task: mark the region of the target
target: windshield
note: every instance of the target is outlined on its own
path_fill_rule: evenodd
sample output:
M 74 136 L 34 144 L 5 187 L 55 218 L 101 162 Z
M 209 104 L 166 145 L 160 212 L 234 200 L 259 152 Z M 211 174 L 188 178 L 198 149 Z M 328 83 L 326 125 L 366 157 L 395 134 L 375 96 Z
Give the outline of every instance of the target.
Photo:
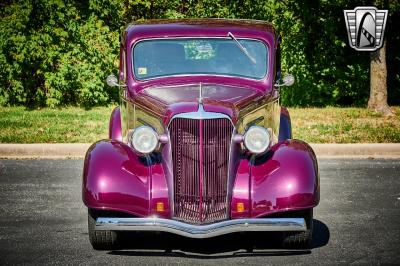
M 244 52 L 233 39 L 229 38 L 225 39 L 219 38 L 186 38 L 182 39 L 161 39 L 140 41 L 134 46 L 133 57 L 134 71 L 136 78 L 140 80 L 158 77 L 176 75 L 206 74 L 217 75 L 223 75 L 245 77 L 255 79 L 261 79 L 267 74 L 267 60 L 268 54 L 266 45 L 260 41 L 245 39 L 238 39 L 238 41 L 245 50 Z

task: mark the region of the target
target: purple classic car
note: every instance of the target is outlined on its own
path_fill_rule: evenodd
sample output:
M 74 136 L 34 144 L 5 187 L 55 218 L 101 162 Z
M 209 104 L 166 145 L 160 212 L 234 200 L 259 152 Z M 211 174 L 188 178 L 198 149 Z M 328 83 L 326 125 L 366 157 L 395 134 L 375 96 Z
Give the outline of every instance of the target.
M 319 202 L 319 177 L 316 157 L 310 146 L 304 142 L 292 139 L 290 117 L 286 108 L 279 106 L 280 87 L 293 85 L 294 79 L 289 75 L 281 80 L 278 35 L 271 24 L 261 21 L 213 19 L 192 20 L 153 20 L 131 24 L 126 28 L 121 39 L 119 77 L 108 76 L 107 83 L 120 89 L 120 106 L 112 112 L 109 127 L 109 139 L 98 141 L 90 147 L 86 155 L 83 174 L 83 201 L 88 209 L 89 240 L 95 249 L 117 249 L 120 235 L 126 231 L 150 231 L 167 232 L 191 238 L 207 238 L 235 232 L 281 232 L 283 244 L 289 247 L 305 247 L 310 243 L 312 235 L 313 209 Z

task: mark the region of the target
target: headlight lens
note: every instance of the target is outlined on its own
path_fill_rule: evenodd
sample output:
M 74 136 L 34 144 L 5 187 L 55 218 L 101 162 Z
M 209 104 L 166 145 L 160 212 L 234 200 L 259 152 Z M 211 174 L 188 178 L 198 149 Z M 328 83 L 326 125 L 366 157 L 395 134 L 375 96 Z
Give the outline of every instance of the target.
M 267 129 L 264 128 L 259 126 L 251 126 L 246 132 L 244 136 L 244 144 L 247 149 L 252 153 L 258 154 L 261 153 L 265 152 L 268 148 L 270 144 L 270 135 Z
M 155 130 L 148 126 L 140 126 L 134 130 L 131 136 L 131 140 L 130 141 L 133 148 L 140 153 L 145 154 L 151 153 L 151 152 L 155 150 L 158 144 L 158 135 L 155 131 Z

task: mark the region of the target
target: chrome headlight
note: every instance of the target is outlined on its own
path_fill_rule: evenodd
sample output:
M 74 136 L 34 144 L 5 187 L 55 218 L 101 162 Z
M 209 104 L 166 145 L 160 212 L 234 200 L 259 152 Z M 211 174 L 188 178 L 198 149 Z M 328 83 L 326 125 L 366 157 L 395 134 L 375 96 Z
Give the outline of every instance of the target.
M 135 128 L 131 136 L 130 141 L 131 144 L 134 149 L 138 152 L 143 154 L 147 154 L 153 152 L 156 148 L 158 145 L 158 135 L 156 131 L 150 127 L 148 126 L 142 126 Z
M 268 148 L 270 144 L 270 140 L 271 140 L 269 131 L 263 127 L 259 126 L 251 126 L 246 132 L 244 136 L 244 144 L 247 149 L 252 153 L 258 154 L 261 153 L 265 152 Z

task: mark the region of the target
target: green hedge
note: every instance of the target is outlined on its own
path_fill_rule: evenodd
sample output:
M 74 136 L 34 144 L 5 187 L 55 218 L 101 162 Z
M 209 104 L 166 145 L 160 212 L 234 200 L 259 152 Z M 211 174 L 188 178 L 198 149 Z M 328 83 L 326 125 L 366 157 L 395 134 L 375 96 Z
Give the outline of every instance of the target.
M 24 1 L 2 1 L 0 15 L 0 105 L 22 105 L 30 107 L 43 106 L 78 105 L 88 107 L 107 104 L 119 101 L 116 90 L 106 87 L 104 80 L 109 73 L 117 73 L 119 46 L 119 36 L 126 24 L 134 20 L 157 18 L 189 18 L 212 17 L 259 19 L 270 21 L 276 26 L 282 37 L 282 67 L 284 73 L 293 73 L 298 81 L 294 86 L 282 91 L 282 103 L 291 106 L 362 105 L 368 100 L 369 90 L 369 54 L 352 50 L 347 43 L 347 35 L 342 10 L 371 3 L 360 1 L 329 0 L 312 1 L 302 0 L 298 1 L 220 0 L 187 1 L 167 0 L 96 0 L 86 1 L 26 0 Z M 400 21 L 400 4 L 396 1 L 389 1 L 389 19 L 386 32 L 388 65 L 389 97 L 391 103 L 399 103 L 391 99 L 399 99 L 400 92 L 400 37 L 398 31 L 398 21 Z

